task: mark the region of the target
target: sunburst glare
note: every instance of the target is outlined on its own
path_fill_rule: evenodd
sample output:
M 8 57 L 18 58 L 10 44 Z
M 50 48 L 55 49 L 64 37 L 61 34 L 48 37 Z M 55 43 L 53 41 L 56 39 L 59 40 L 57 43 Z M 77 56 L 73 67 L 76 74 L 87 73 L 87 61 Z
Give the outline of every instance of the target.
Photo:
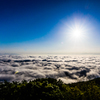
M 60 36 L 59 40 L 60 38 L 63 43 L 63 46 L 61 46 L 65 49 L 64 50 L 72 52 L 82 52 L 90 50 L 91 46 L 93 42 L 92 43 L 92 39 L 93 35 L 92 37 L 94 30 L 93 23 L 91 22 L 88 16 L 83 16 L 75 15 L 77 16 L 73 16 L 68 18 L 61 21 L 63 23 L 59 26 L 58 33 L 60 34 L 59 38 Z
M 66 36 L 70 38 L 68 39 L 71 39 L 71 41 L 81 41 L 86 38 L 88 37 L 88 33 L 91 33 L 89 32 L 90 30 L 89 25 L 87 21 L 84 19 L 73 19 L 75 20 L 71 21 L 72 22 L 68 24 L 67 22 L 66 26 L 65 24 L 66 28 L 64 31 L 64 34 L 68 35 Z
M 74 29 L 73 27 L 72 33 L 73 37 L 79 39 L 77 38 L 82 38 L 82 36 L 84 32 L 80 27 L 75 27 Z

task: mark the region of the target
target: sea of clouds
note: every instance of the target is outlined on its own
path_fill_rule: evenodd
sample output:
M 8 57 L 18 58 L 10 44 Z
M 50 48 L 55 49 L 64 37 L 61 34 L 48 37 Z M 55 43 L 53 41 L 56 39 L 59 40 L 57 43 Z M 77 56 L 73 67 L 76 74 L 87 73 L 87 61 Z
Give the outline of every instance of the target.
M 100 77 L 100 56 L 98 55 L 99 56 L 94 55 L 90 56 L 84 55 L 72 55 L 74 56 L 66 55 L 67 56 L 61 55 L 63 56 L 59 55 L 55 56 L 54 55 L 40 56 L 36 55 L 34 56 L 16 55 L 0 55 L 0 81 L 2 81 L 6 80 L 10 82 L 15 81 L 21 82 L 22 80 L 26 80 L 28 81 L 33 80 L 37 78 L 49 78 L 47 77 L 55 78 L 59 80 L 60 79 L 65 83 L 70 83 L 82 81 L 87 81 L 95 78 Z

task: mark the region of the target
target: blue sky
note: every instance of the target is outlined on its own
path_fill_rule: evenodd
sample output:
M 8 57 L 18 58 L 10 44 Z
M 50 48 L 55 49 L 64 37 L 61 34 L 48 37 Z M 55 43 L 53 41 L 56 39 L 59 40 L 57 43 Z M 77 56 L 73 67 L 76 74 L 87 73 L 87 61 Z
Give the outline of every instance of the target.
M 3 53 L 71 53 L 75 52 L 90 53 L 90 52 L 97 53 L 100 51 L 100 7 L 100 1 L 98 0 L 0 0 L 0 52 Z M 77 34 L 75 32 L 75 27 L 78 26 L 78 32 L 81 29 L 80 37 L 76 38 Z M 82 29 L 84 29 L 84 33 L 83 31 Z M 71 31 L 73 30 L 74 32 Z

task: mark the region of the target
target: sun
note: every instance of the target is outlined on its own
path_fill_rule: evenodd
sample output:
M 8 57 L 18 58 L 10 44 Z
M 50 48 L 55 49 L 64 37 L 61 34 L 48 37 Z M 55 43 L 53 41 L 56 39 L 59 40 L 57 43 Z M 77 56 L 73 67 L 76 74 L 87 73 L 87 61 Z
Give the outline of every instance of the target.
M 84 32 L 82 28 L 80 27 L 74 27 L 72 30 L 71 35 L 75 38 L 81 38 L 82 37 Z
M 91 34 L 91 27 L 89 26 L 91 26 L 87 19 L 85 18 L 71 18 L 70 20 L 69 18 L 67 22 L 66 20 L 61 28 L 61 31 L 60 29 L 59 33 L 62 32 L 62 34 L 61 35 L 65 38 L 63 39 L 68 39 L 66 40 L 72 43 L 79 43 L 84 42 L 89 38 L 89 34 Z
M 67 33 L 69 38 L 73 41 L 81 41 L 85 38 L 87 34 L 86 30 L 85 25 L 84 25 L 80 23 L 77 23 L 77 21 L 74 25 L 74 22 L 71 26 L 70 24 L 68 28 L 67 26 L 68 30 Z

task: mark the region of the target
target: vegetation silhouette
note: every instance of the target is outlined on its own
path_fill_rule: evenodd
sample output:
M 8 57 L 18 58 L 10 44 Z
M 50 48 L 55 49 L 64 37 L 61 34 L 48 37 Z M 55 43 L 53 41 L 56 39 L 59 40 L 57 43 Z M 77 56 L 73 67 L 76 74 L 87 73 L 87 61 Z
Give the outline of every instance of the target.
M 100 78 L 99 78 L 85 82 L 81 82 L 69 84 L 65 84 L 60 80 L 56 81 L 58 80 L 51 78 L 40 78 L 42 79 L 37 79 L 32 81 L 26 82 L 28 81 L 24 80 L 21 82 L 14 82 L 14 81 L 11 83 L 6 81 L 2 82 L 0 82 L 0 100 L 100 100 Z

